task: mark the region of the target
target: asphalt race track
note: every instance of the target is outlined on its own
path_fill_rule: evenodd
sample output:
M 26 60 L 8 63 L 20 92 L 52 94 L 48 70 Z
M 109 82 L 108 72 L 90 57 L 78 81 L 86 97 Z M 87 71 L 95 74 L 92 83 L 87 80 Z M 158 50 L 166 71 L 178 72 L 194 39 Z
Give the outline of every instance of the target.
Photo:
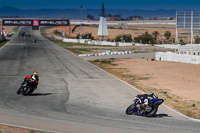
M 31 34 L 31 37 L 18 36 L 0 49 L 0 122 L 23 127 L 34 128 L 47 131 L 55 132 L 72 133 L 76 132 L 85 133 L 131 133 L 135 132 L 140 133 L 147 133 L 151 132 L 164 133 L 200 133 L 200 122 L 189 119 L 179 114 L 164 106 L 160 106 L 156 116 L 157 117 L 149 118 L 133 115 L 129 116 L 125 114 L 125 110 L 132 102 L 133 97 L 140 92 L 132 87 L 100 69 L 92 65 L 75 55 L 56 45 L 42 37 L 38 31 L 32 31 L 30 27 L 22 27 L 20 32 L 24 31 Z M 40 81 L 39 82 L 38 88 L 32 95 L 28 96 L 17 95 L 16 92 L 25 76 L 30 74 L 35 71 L 38 72 Z M 32 42 L 36 37 L 37 43 Z

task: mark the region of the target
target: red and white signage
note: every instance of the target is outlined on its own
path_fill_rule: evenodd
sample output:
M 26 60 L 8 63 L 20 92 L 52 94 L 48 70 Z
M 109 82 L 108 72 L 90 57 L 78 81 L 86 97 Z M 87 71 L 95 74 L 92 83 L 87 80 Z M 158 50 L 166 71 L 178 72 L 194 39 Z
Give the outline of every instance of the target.
M 33 20 L 33 26 L 39 26 L 39 21 L 37 20 Z

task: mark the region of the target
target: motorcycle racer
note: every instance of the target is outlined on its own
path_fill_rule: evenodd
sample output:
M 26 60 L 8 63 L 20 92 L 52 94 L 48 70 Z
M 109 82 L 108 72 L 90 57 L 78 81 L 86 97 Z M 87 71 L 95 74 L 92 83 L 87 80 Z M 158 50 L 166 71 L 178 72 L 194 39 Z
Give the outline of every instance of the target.
M 138 110 L 141 110 L 139 111 L 143 110 L 144 107 L 148 105 L 148 101 L 155 98 L 159 98 L 158 97 L 154 92 L 151 92 L 147 94 L 137 94 L 139 95 L 135 96 L 141 100 L 141 104 L 138 104 L 137 108 L 138 106 Z
M 133 103 L 129 106 L 128 107 L 125 112 L 126 112 L 127 115 L 131 115 L 134 114 L 148 117 L 152 117 L 157 113 L 159 105 L 161 105 L 164 101 L 164 100 L 157 97 L 157 95 L 152 92 L 148 93 L 150 94 L 140 94 L 134 97 L 136 98 L 133 99 Z
M 24 78 L 24 82 L 28 82 L 32 87 L 36 89 L 38 85 L 39 79 L 37 72 L 35 72 L 31 75 L 27 76 Z

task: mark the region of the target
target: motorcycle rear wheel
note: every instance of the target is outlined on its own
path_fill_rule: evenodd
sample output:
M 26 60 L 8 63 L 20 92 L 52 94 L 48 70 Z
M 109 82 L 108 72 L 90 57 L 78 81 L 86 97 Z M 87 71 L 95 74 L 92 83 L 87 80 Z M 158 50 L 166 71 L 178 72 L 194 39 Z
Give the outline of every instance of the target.
M 24 88 L 23 93 L 24 96 L 31 94 L 32 88 L 28 86 Z
M 144 116 L 148 117 L 152 117 L 156 114 L 158 110 L 158 106 L 153 106 L 151 111 L 150 112 L 146 112 L 145 111 Z

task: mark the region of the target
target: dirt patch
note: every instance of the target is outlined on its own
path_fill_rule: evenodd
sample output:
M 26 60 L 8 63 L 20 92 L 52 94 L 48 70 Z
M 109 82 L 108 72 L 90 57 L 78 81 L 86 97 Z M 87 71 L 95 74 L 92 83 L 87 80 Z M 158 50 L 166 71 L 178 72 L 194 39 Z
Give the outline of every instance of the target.
M 188 64 L 184 63 L 167 62 L 161 61 L 154 61 L 151 59 L 117 59 L 109 65 L 110 64 L 105 64 L 97 62 L 92 62 L 95 64 L 105 70 L 115 75 L 125 81 L 142 90 L 147 93 L 152 91 L 156 93 L 161 98 L 165 99 L 165 104 L 177 110 L 190 117 L 196 118 L 200 119 L 200 99 L 199 95 L 200 91 L 199 85 L 200 87 L 200 69 L 199 65 Z M 113 64 L 118 64 L 116 65 L 111 65 Z
M 0 133 L 47 133 L 49 132 L 39 131 L 33 130 L 20 128 L 11 126 L 1 125 L 0 126 Z
M 7 33 L 14 32 L 14 28 L 17 26 L 4 26 L 4 32 Z

